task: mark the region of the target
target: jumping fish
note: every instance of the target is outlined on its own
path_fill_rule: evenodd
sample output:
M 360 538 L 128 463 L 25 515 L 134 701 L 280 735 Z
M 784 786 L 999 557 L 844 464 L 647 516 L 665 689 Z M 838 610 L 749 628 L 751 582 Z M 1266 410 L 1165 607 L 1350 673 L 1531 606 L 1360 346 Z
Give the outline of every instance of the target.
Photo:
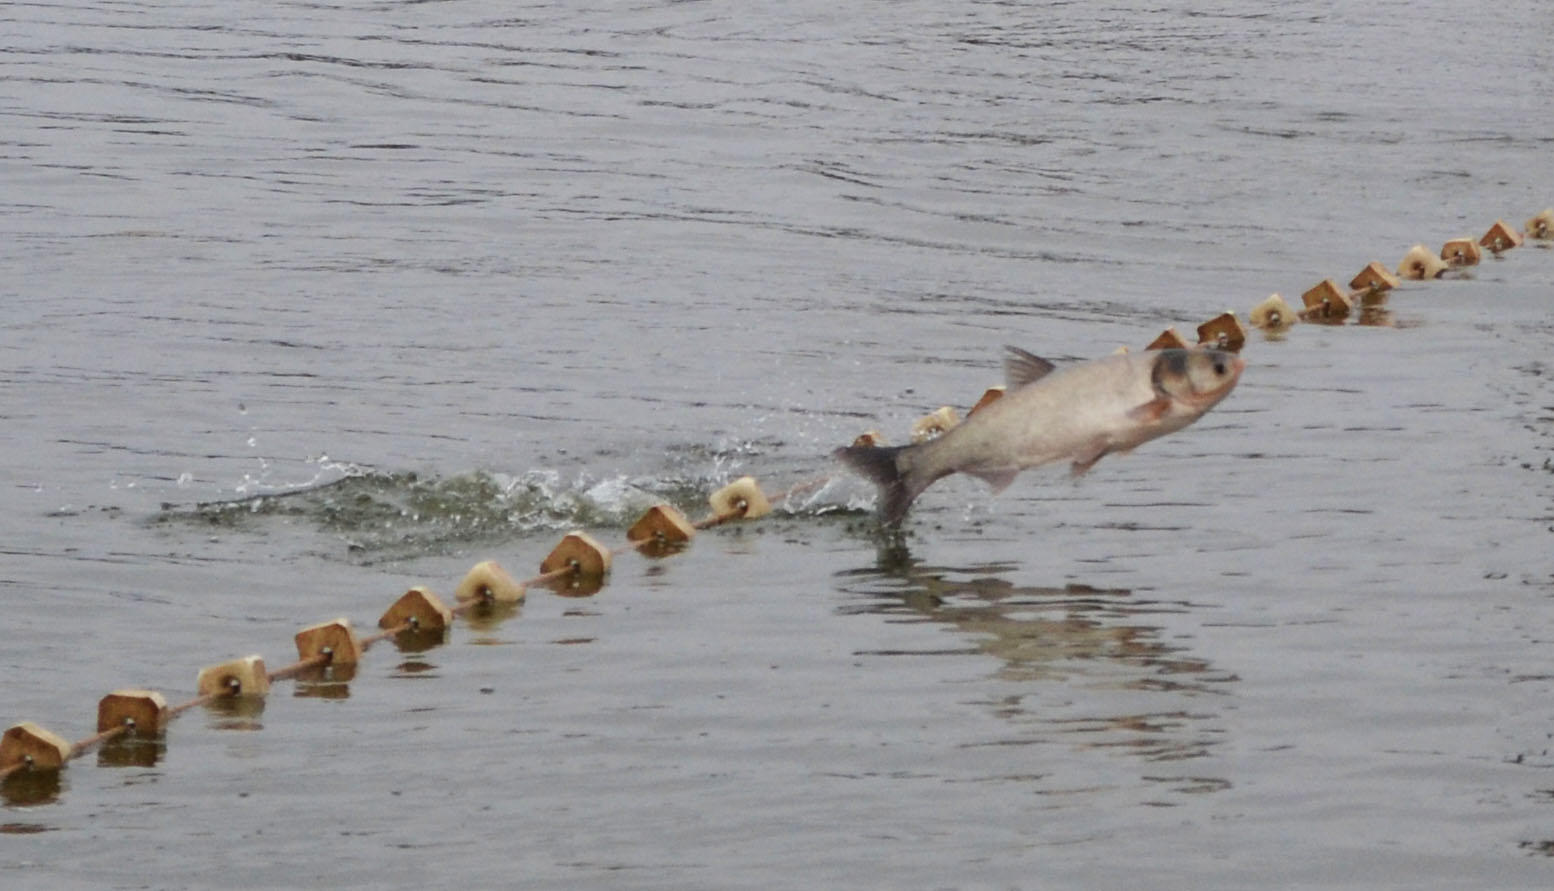
M 895 447 L 857 445 L 836 449 L 833 456 L 880 487 L 880 520 L 888 527 L 898 526 L 914 499 L 936 480 L 957 472 L 968 473 L 988 483 L 995 495 L 1007 487 L 1022 470 L 1067 459 L 1075 477 L 1083 474 L 1108 453 L 1125 454 L 1144 442 L 1187 427 L 1230 393 L 1245 368 L 1245 361 L 1232 353 L 1209 349 L 1170 349 L 1118 355 L 1057 369 L 1048 361 L 1014 347 L 1008 347 L 1004 365 L 1008 392 L 937 438 L 917 444 Z

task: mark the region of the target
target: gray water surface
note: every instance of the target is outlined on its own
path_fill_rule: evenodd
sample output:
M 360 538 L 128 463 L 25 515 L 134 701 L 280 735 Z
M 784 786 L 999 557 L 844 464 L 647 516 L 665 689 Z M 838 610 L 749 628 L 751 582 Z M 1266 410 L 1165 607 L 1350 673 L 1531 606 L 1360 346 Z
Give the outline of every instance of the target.
M 0 582 L 9 634 L 0 637 L 0 724 L 32 720 L 74 741 L 91 734 L 100 696 L 138 685 L 188 699 L 199 667 L 255 651 L 281 666 L 298 628 L 342 614 L 366 628 L 413 583 L 448 594 L 472 563 L 490 558 L 528 576 L 566 529 L 583 527 L 610 545 L 657 498 L 701 517 L 707 492 L 746 472 L 773 490 L 835 471 L 826 454 L 871 427 L 900 442 L 916 416 L 994 385 L 1006 342 L 1064 362 L 1093 357 L 1315 284 L 1554 205 L 1554 8 L 1544 3 L 1286 3 L 202 3 L 14 3 L 0 10 Z M 462 619 L 442 645 L 377 644 L 350 680 L 282 681 L 260 708 L 199 708 L 175 720 L 159 748 L 86 754 L 51 781 L 7 784 L 0 799 L 0 881 L 6 888 L 407 887 L 1547 887 L 1554 874 L 1554 541 L 1554 252 L 1530 244 L 1445 281 L 1407 284 L 1369 322 L 1253 336 L 1239 389 L 1198 424 L 1071 481 L 1057 468 L 1029 472 L 999 497 L 956 477 L 922 496 L 899 542 L 877 535 L 868 485 L 842 477 L 758 522 L 719 528 L 661 561 L 620 553 L 607 586 L 589 598 L 535 588 L 521 607 Z

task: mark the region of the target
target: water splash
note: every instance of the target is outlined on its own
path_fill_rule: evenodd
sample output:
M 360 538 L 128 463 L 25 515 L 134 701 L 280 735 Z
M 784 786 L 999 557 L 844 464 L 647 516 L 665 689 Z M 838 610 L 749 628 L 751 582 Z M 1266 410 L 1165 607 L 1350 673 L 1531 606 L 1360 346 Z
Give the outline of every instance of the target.
M 478 471 L 443 477 L 412 472 L 378 472 L 353 468 L 347 476 L 300 488 L 188 505 L 165 504 L 153 522 L 191 524 L 234 532 L 259 531 L 279 523 L 314 528 L 345 543 L 347 551 L 372 560 L 456 552 L 479 543 L 543 536 L 578 528 L 622 531 L 653 504 L 668 502 L 695 519 L 707 512 L 706 495 L 717 483 L 692 478 L 633 478 L 622 475 L 601 479 L 581 475 L 570 479 L 553 470 L 531 470 L 518 474 Z M 777 505 L 790 515 L 818 516 L 844 509 L 821 491 Z

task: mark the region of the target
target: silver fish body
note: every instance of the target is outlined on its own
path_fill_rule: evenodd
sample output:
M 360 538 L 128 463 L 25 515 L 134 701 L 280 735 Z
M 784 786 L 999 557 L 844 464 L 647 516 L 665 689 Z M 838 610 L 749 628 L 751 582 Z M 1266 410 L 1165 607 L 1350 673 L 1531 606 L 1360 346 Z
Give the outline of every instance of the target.
M 835 455 L 851 468 L 880 485 L 880 517 L 887 526 L 897 526 L 916 497 L 935 481 L 956 472 L 971 474 L 987 482 L 995 493 L 1007 487 L 1022 470 L 1067 459 L 1075 475 L 1082 474 L 1108 453 L 1125 453 L 1143 443 L 1186 427 L 1228 395 L 1238 381 L 1246 362 L 1233 354 L 1216 350 L 1164 350 L 1118 355 L 1057 369 L 1044 360 L 1011 347 L 1005 363 L 1009 387 L 1005 395 L 937 438 L 923 443 L 899 447 L 854 446 L 836 450 Z

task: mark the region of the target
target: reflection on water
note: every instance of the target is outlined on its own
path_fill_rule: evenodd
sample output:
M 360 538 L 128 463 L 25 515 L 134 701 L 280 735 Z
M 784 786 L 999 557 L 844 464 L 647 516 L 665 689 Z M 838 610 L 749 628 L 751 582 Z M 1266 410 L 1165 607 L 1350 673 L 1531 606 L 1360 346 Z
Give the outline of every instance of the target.
M 6 804 L 17 807 L 42 805 L 55 801 L 59 796 L 62 786 L 63 771 L 55 770 L 24 770 L 9 775 L 0 781 L 0 796 Z
M 129 734 L 116 737 L 102 744 L 97 750 L 97 762 L 100 767 L 154 767 L 166 753 L 166 740 L 164 735 L 149 737 Z
M 1191 655 L 1182 645 L 1165 643 L 1163 628 L 1149 617 L 1186 611 L 1192 604 L 1139 598 L 1130 590 L 1069 583 L 1059 586 L 1024 586 L 1006 578 L 1019 568 L 1011 565 L 988 565 L 959 568 L 921 565 L 897 542 L 882 546 L 875 565 L 840 574 L 841 589 L 857 598 L 840 609 L 846 614 L 874 613 L 898 621 L 940 623 L 967 644 L 935 650 L 865 650 L 867 656 L 907 656 L 978 653 L 996 657 L 993 693 L 984 704 L 1017 728 L 1012 737 L 987 741 L 987 745 L 1063 744 L 1128 752 L 1156 762 L 1206 756 L 1220 733 L 1217 713 L 1207 703 L 1237 677 Z M 1229 784 L 1219 779 L 1170 777 L 1181 791 L 1212 791 Z
M 259 731 L 263 729 L 262 719 L 266 700 L 258 696 L 225 696 L 212 699 L 203 706 L 209 717 L 209 726 L 213 729 L 247 731 Z
M 499 645 L 511 642 L 497 636 L 498 629 L 507 621 L 522 614 L 523 602 L 481 601 L 463 615 L 463 619 L 474 635 L 470 642 L 476 645 Z
M 306 669 L 296 676 L 293 696 L 299 698 L 340 699 L 349 698 L 350 692 L 349 686 L 357 671 L 357 666 L 353 664 L 331 665 L 327 664 Z

